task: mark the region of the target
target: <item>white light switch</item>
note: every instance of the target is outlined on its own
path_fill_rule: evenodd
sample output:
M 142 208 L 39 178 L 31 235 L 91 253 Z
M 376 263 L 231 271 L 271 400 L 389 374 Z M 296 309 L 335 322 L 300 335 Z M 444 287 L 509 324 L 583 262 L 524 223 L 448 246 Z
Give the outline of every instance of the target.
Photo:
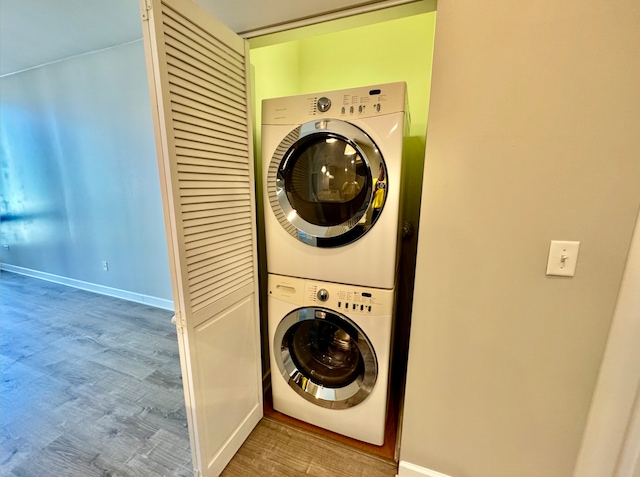
M 546 275 L 561 276 L 574 276 L 576 267 L 580 242 L 574 241 L 551 241 L 546 273 Z

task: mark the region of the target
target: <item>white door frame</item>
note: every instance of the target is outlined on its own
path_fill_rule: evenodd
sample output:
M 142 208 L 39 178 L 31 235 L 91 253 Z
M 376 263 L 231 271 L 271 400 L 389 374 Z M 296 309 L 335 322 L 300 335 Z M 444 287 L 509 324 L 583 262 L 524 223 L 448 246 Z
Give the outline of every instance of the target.
M 640 453 L 640 214 L 636 225 L 604 355 L 573 477 L 638 477 L 640 473 L 639 457 Z

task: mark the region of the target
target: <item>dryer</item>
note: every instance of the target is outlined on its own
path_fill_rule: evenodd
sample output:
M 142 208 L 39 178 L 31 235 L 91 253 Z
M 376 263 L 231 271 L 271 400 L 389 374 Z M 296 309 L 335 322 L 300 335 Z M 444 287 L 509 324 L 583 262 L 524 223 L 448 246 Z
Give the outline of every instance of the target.
M 401 224 L 400 209 L 403 144 L 409 124 L 405 82 L 264 100 L 262 104 L 262 156 L 266 246 L 268 272 L 282 275 L 390 289 L 394 286 L 398 259 Z
M 390 352 L 393 328 L 394 291 L 359 287 L 269 274 L 268 283 L 268 325 L 273 403 L 274 409 L 295 418 L 362 441 L 377 445 L 383 445 L 389 393 Z

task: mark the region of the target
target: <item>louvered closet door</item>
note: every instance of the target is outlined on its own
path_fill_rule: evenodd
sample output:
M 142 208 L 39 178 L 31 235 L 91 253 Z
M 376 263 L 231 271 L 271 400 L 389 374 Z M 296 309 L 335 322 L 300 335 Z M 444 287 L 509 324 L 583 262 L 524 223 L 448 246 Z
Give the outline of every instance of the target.
M 190 0 L 141 0 L 144 35 L 169 249 L 182 369 L 194 465 L 194 469 L 206 476 L 219 474 L 262 416 L 262 399 L 255 229 L 254 187 L 250 115 L 249 111 L 246 43 Z

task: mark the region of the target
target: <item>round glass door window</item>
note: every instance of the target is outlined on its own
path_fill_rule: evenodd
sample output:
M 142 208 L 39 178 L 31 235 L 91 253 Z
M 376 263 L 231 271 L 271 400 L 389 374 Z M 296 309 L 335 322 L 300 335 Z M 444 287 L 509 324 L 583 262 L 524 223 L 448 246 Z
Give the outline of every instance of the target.
M 332 247 L 344 245 L 358 239 L 373 226 L 383 207 L 387 189 L 386 170 L 380 151 L 369 136 L 352 124 L 338 120 L 327 119 L 319 121 L 307 123 L 293 130 L 282 142 L 272 157 L 268 175 L 268 191 L 272 208 L 281 225 L 294 237 L 308 244 L 319 247 Z
M 377 379 L 377 365 L 374 351 L 370 342 L 361 330 L 349 318 L 326 309 L 313 307 L 295 310 L 286 316 L 280 323 L 276 331 L 273 344 L 275 356 L 281 374 L 291 387 L 303 398 L 319 406 L 335 409 L 345 409 L 359 404 L 370 394 Z

